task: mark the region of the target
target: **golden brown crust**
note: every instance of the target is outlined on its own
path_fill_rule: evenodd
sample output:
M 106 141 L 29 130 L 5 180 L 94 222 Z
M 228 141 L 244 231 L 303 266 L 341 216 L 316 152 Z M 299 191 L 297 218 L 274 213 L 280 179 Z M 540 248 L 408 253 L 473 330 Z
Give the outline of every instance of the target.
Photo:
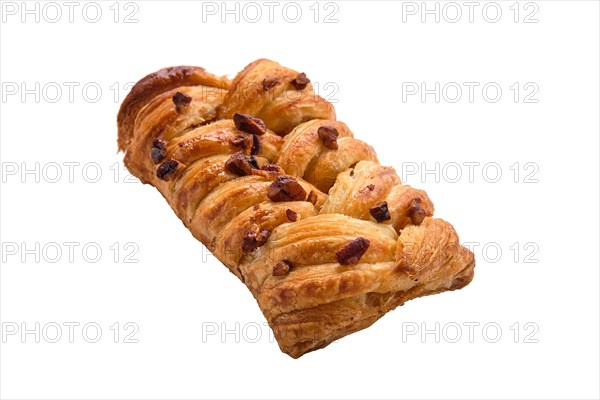
M 184 86 L 199 86 L 199 85 L 227 90 L 230 83 L 226 77 L 217 77 L 205 71 L 204 68 L 189 66 L 178 66 L 165 68 L 148 75 L 136 83 L 122 103 L 117 117 L 118 131 L 118 146 L 120 151 L 125 151 L 132 138 L 133 132 L 133 125 L 139 110 L 155 97 L 171 89 Z
M 293 83 L 299 73 L 270 60 L 260 59 L 246 66 L 234 79 L 230 89 L 219 109 L 219 118 L 231 118 L 234 113 L 250 114 L 263 120 L 271 130 L 281 135 L 287 134 L 295 127 L 303 122 L 315 119 L 335 119 L 335 111 L 332 105 L 315 93 L 311 83 L 299 90 Z
M 249 288 L 272 328 L 281 350 L 293 357 L 324 347 L 336 339 L 369 326 L 387 312 L 413 298 L 461 288 L 471 281 L 475 264 L 473 254 L 461 245 L 452 224 L 433 217 L 434 206 L 425 192 L 403 184 L 393 168 L 381 166 L 372 147 L 356 138 L 344 123 L 336 120 L 332 105 L 315 95 L 306 76 L 265 59 L 250 64 L 230 83 L 195 67 L 176 67 L 151 74 L 136 85 L 121 107 L 118 119 L 120 148 L 126 150 L 125 163 L 134 175 L 157 188 L 191 232 Z

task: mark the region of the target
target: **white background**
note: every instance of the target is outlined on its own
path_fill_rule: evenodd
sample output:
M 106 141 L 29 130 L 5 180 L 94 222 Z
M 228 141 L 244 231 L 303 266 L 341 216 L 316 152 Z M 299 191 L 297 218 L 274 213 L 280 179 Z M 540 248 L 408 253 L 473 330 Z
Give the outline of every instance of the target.
M 1 276 L 1 315 L 2 327 L 0 391 L 1 398 L 200 398 L 204 397 L 509 398 L 599 398 L 598 158 L 599 140 L 599 5 L 596 1 L 519 3 L 497 2 L 503 15 L 493 24 L 496 6 L 480 2 L 469 23 L 468 7 L 458 2 L 463 18 L 452 24 L 456 9 L 439 2 L 439 24 L 432 13 L 421 22 L 421 3 L 340 1 L 329 5 L 298 2 L 303 15 L 293 24 L 294 10 L 279 3 L 269 23 L 268 6 L 258 1 L 263 18 L 254 24 L 255 10 L 239 6 L 239 23 L 234 13 L 221 23 L 222 2 L 208 6 L 191 2 L 138 1 L 131 5 L 98 2 L 102 15 L 96 24 L 85 20 L 80 1 L 70 23 L 67 5 L 57 2 L 63 18 L 52 24 L 57 9 L 38 4 L 39 14 L 23 15 L 21 2 L 3 2 L 1 34 L 1 238 L 3 245 Z M 395 166 L 407 183 L 427 190 L 435 204 L 437 216 L 452 221 L 463 242 L 476 243 L 476 277 L 465 290 L 410 301 L 369 328 L 295 361 L 281 353 L 249 291 L 194 240 L 154 188 L 129 182 L 116 151 L 116 115 L 127 85 L 162 67 L 184 64 L 202 66 L 214 73 L 233 76 L 248 63 L 262 56 L 307 73 L 322 95 L 336 101 L 338 118 L 377 150 L 382 164 Z M 463 87 L 461 100 L 451 102 L 456 93 L 407 96 L 407 91 L 423 81 L 428 89 Z M 482 87 L 489 83 L 503 90 L 497 102 L 482 97 Z M 103 336 L 93 344 L 94 328 L 81 332 L 88 322 L 101 327 Z M 34 329 L 40 323 L 39 344 L 33 332 L 22 337 L 22 328 Z M 464 82 L 476 82 L 472 103 Z M 70 343 L 67 322 L 78 323 Z M 54 344 L 56 323 L 62 327 L 62 337 Z M 65 242 L 76 242 L 71 260 Z M 125 16 L 133 12 L 137 23 L 124 23 Z M 438 162 L 440 172 L 422 175 L 423 169 L 434 169 Z M 98 262 L 94 262 L 96 247 L 103 250 Z M 87 7 L 87 19 L 94 19 L 94 9 Z M 69 81 L 77 85 L 69 100 Z M 478 324 L 469 339 L 469 323 Z M 458 326 L 463 334 L 454 344 Z M 127 342 L 125 335 L 139 329 Z M 467 165 L 474 165 L 472 180 Z

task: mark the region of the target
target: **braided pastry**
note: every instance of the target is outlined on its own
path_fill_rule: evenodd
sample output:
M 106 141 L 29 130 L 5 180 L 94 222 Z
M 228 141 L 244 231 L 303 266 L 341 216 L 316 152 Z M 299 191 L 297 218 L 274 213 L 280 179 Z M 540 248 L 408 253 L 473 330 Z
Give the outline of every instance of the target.
M 122 104 L 118 117 L 119 149 L 126 152 L 124 161 L 129 170 L 143 182 L 155 186 L 195 237 L 199 240 L 250 289 L 266 318 L 282 351 L 295 358 L 325 346 L 337 339 L 369 326 L 386 313 L 410 299 L 464 287 L 471 281 L 475 263 L 473 253 L 461 246 L 454 228 L 444 220 L 432 218 L 434 206 L 425 192 L 402 184 L 393 168 L 381 166 L 372 147 L 356 138 L 344 123 L 336 120 L 333 106 L 314 92 L 307 76 L 262 58 L 250 64 L 232 80 L 215 76 L 198 67 L 177 67 L 164 69 L 145 77 L 135 85 Z

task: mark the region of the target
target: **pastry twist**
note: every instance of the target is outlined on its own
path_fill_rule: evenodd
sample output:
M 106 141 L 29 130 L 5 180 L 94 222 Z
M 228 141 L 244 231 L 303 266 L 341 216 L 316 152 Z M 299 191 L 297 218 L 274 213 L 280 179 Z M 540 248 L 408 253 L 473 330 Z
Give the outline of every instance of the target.
M 282 351 L 296 358 L 307 352 L 324 347 L 336 339 L 369 326 L 387 312 L 413 298 L 464 287 L 471 281 L 475 263 L 473 253 L 461 246 L 454 228 L 444 220 L 432 218 L 434 206 L 425 192 L 402 184 L 393 168 L 381 166 L 372 147 L 356 138 L 344 123 L 336 120 L 333 106 L 316 94 L 307 76 L 268 60 L 261 59 L 250 64 L 231 81 L 224 77 L 217 77 L 198 67 L 177 67 L 164 69 L 145 77 L 135 85 L 123 103 L 118 116 L 119 149 L 126 152 L 124 161 L 129 170 L 143 182 L 155 186 L 195 237 L 199 240 L 250 289 L 266 318 Z

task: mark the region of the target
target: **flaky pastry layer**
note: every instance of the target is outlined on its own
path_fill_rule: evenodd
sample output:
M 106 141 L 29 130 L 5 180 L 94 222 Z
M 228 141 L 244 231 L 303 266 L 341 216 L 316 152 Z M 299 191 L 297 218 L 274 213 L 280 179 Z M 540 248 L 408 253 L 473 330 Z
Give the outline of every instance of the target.
M 249 288 L 266 318 L 282 351 L 295 358 L 369 326 L 386 313 L 410 299 L 464 287 L 472 280 L 475 263 L 473 253 L 461 246 L 454 228 L 448 222 L 433 217 L 434 206 L 425 192 L 403 184 L 393 168 L 379 165 L 374 148 L 355 137 L 347 125 L 337 120 L 333 106 L 315 93 L 308 77 L 270 60 L 260 59 L 250 64 L 232 80 L 210 74 L 201 68 L 187 66 L 167 68 L 146 76 L 135 85 L 124 101 L 118 115 L 118 148 L 126 153 L 124 161 L 129 170 L 143 182 L 155 186 L 195 237 L 201 242 Z

